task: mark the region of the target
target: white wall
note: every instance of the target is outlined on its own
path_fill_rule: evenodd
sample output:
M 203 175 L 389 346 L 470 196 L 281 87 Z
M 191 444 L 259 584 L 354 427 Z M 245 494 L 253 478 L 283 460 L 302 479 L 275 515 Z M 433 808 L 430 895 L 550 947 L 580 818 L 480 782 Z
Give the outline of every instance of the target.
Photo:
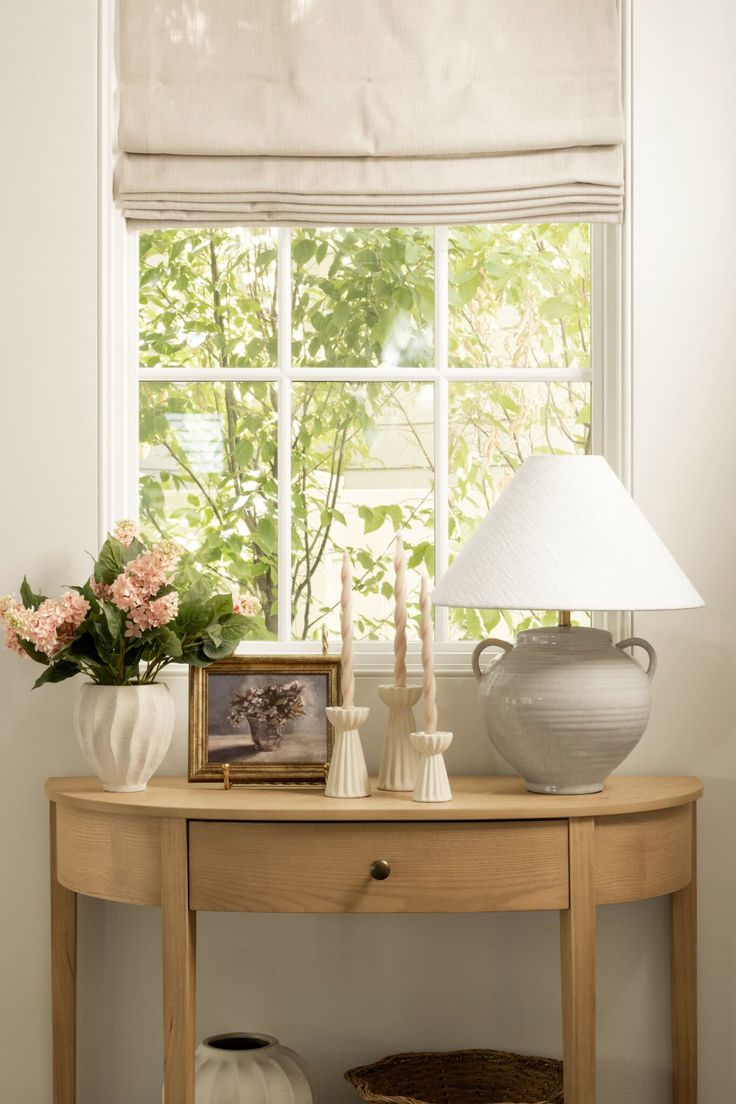
M 651 729 L 626 768 L 633 772 L 699 772 L 708 786 L 701 808 L 701 1035 L 703 1104 L 731 1099 L 735 1077 L 736 957 L 733 837 L 736 826 L 733 549 L 736 543 L 731 436 L 736 406 L 736 376 L 732 362 L 734 224 L 730 216 L 735 163 L 732 129 L 736 92 L 731 54 L 736 14 L 728 0 L 705 0 L 696 8 L 679 0 L 635 0 L 634 278 L 635 488 L 638 500 L 709 601 L 704 612 L 640 616 L 636 628 L 655 640 L 661 657 Z M 95 23 L 93 5 L 30 1 L 5 7 L 0 78 L 5 164 L 0 175 L 3 390 L 0 454 L 4 537 L 0 550 L 0 591 L 15 587 L 24 571 L 49 590 L 79 576 L 96 539 L 95 316 Z M 396 1049 L 488 1045 L 559 1053 L 557 922 L 553 915 L 484 917 L 252 917 L 204 914 L 200 919 L 199 1032 L 255 1028 L 275 1033 L 313 1059 L 331 1104 L 354 1099 L 339 1077 L 347 1066 Z M 46 774 L 85 773 L 70 730 L 73 684 L 29 694 L 33 671 L 14 656 L 0 657 L 2 801 L 0 805 L 0 1099 L 45 1104 L 50 1098 L 47 903 L 47 812 L 40 787 Z M 155 1104 L 160 1086 L 159 939 L 157 911 L 80 901 L 80 1104 Z M 666 907 L 661 901 L 599 910 L 599 1061 L 602 1104 L 661 1104 L 670 1099 Z M 441 708 L 457 734 L 448 759 L 454 771 L 490 772 L 499 765 L 479 732 L 466 680 L 450 678 L 440 685 Z M 185 769 L 184 682 L 178 680 L 179 730 L 165 770 Z M 379 736 L 374 722 L 367 748 L 375 765 Z M 375 681 L 360 690 L 375 703 Z

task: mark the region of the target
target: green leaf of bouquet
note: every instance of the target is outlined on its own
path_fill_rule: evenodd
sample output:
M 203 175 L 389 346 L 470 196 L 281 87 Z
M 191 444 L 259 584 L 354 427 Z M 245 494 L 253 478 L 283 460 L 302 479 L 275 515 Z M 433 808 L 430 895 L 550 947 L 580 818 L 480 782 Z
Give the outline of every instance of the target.
M 127 546 L 113 536 L 109 536 L 103 544 L 94 567 L 94 577 L 96 581 L 111 584 L 122 571 L 127 563 L 138 557 L 145 550 L 145 546 L 136 538 Z
M 136 537 L 134 537 L 126 548 L 124 556 L 124 562 L 127 563 L 136 558 L 144 552 L 146 551 L 146 546 Z
M 252 619 L 237 614 L 233 614 L 226 620 L 221 623 L 221 634 L 223 640 L 228 640 L 237 645 L 249 632 L 251 627 L 250 623 Z
M 199 667 L 207 667 L 213 662 L 211 658 L 207 656 L 201 644 L 191 645 L 184 648 L 182 656 L 182 661 L 190 666 Z
M 20 588 L 20 595 L 25 608 L 38 609 L 42 602 L 46 600 L 46 596 L 34 593 L 31 588 L 25 575 Z
M 47 684 L 59 683 L 79 673 L 79 668 L 76 663 L 71 662 L 64 660 L 60 660 L 49 665 L 39 678 L 36 681 L 33 688 L 35 689 Z
M 164 632 L 163 643 L 163 649 L 166 655 L 174 659 L 182 658 L 183 653 L 183 649 L 181 641 L 175 632 L 169 630 Z
M 209 593 L 209 587 L 201 577 L 196 577 L 187 590 L 181 595 L 178 613 L 176 618 L 172 624 L 172 628 L 181 639 L 193 638 L 205 631 L 207 627 L 213 619 L 213 604 L 210 600 Z
M 94 567 L 94 577 L 96 581 L 111 584 L 124 568 L 124 554 L 126 550 L 125 546 L 114 537 L 108 537 L 101 549 Z
M 206 657 L 213 661 L 217 659 L 223 658 L 231 654 L 237 644 L 229 641 L 223 641 L 217 645 L 211 640 L 206 640 L 203 644 L 203 651 Z
M 86 632 L 76 638 L 69 644 L 64 653 L 65 659 L 83 663 L 86 665 L 101 669 L 107 666 L 109 657 L 101 657 L 94 639 L 90 632 Z
M 20 637 L 17 637 L 18 643 L 25 653 L 33 660 L 45 666 L 49 664 L 50 660 L 45 654 L 39 651 L 28 641 Z
M 125 613 L 112 604 L 104 601 L 101 601 L 100 605 L 105 621 L 106 626 L 113 641 L 117 641 L 124 633 L 126 617 Z
M 215 619 L 219 621 L 223 618 L 233 615 L 232 595 L 228 594 L 214 594 L 211 599 Z
M 89 603 L 93 613 L 99 612 L 99 603 L 92 589 L 90 580 L 89 579 L 81 586 L 71 586 L 70 589 L 84 597 Z

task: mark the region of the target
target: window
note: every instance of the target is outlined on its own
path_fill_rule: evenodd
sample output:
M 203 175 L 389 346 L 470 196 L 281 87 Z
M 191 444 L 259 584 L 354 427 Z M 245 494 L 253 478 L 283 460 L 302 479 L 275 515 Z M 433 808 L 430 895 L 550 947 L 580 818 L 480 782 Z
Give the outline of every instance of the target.
M 392 636 L 393 551 L 396 532 L 403 532 L 412 567 L 441 573 L 521 462 L 531 451 L 601 452 L 600 410 L 602 403 L 601 298 L 590 291 L 606 230 L 586 224 L 528 224 L 421 229 L 156 229 L 138 235 L 138 313 L 139 509 L 145 530 L 173 537 L 217 580 L 258 598 L 257 640 L 316 641 L 324 623 L 333 637 L 338 636 L 339 561 L 346 547 L 354 558 L 356 635 L 371 642 Z M 440 644 L 507 634 L 551 615 L 530 611 L 436 610 L 436 635 Z

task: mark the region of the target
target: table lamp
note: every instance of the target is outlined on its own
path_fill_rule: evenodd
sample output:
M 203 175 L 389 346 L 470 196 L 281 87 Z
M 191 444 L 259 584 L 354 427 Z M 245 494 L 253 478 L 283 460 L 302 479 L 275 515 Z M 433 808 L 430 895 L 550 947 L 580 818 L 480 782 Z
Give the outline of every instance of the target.
M 656 654 L 649 642 L 634 637 L 614 645 L 609 631 L 571 625 L 571 611 L 660 610 L 702 606 L 703 601 L 604 459 L 593 456 L 576 457 L 539 455 L 526 460 L 437 585 L 432 596 L 434 605 L 471 608 L 559 610 L 559 625 L 520 632 L 515 647 L 503 640 L 483 640 L 472 656 L 487 734 L 498 751 L 523 777 L 530 792 L 584 795 L 602 790 L 605 779 L 634 748 L 647 726 L 651 701 L 649 684 L 656 669 Z M 505 652 L 483 673 L 478 658 L 489 646 Z M 646 670 L 621 649 L 642 647 L 649 656 Z

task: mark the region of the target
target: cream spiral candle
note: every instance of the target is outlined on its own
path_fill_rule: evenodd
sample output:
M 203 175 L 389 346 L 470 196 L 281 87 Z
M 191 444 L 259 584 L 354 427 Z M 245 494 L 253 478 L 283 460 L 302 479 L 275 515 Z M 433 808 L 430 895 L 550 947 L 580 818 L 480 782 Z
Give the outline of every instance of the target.
M 434 672 L 433 649 L 433 635 L 431 611 L 431 603 L 429 593 L 429 581 L 426 575 L 422 575 L 420 587 L 421 643 L 421 649 L 423 672 L 424 728 L 425 733 L 434 733 L 437 729 L 436 682 Z
M 345 708 L 354 706 L 355 684 L 353 666 L 353 634 L 352 611 L 352 564 L 348 553 L 344 551 L 341 573 L 341 613 L 342 661 L 341 681 L 342 687 L 342 703 Z
M 394 560 L 395 577 L 394 594 L 395 603 L 394 616 L 395 631 L 394 644 L 394 685 L 398 687 L 405 687 L 407 675 L 406 663 L 407 645 L 406 570 L 406 555 L 401 534 L 396 537 L 396 544 Z

